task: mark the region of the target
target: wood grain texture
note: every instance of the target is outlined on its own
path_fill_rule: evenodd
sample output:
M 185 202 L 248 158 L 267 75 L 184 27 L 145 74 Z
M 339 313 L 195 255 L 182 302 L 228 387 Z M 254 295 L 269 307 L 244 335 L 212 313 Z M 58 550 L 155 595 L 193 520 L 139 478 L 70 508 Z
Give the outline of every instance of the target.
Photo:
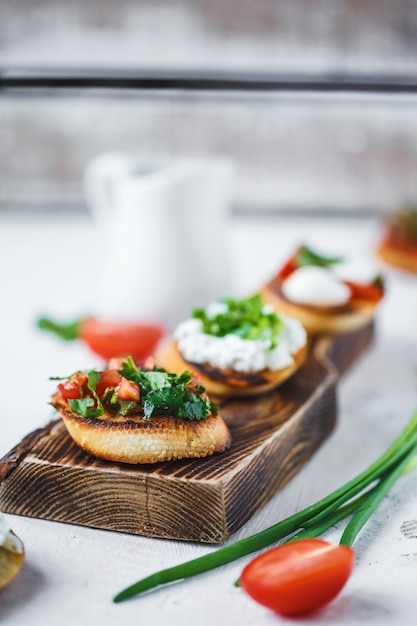
M 311 347 L 307 361 L 297 374 L 276 390 L 256 399 L 227 401 L 223 404 L 221 412 L 232 433 L 232 445 L 230 451 L 204 459 L 177 461 L 151 465 L 131 466 L 99 460 L 85 453 L 72 442 L 61 420 L 57 420 L 29 435 L 0 461 L 0 510 L 9 513 L 148 536 L 212 543 L 222 543 L 243 524 L 300 470 L 334 428 L 336 417 L 336 386 L 339 375 L 344 372 L 368 345 L 373 335 L 373 326 L 344 336 L 318 338 Z

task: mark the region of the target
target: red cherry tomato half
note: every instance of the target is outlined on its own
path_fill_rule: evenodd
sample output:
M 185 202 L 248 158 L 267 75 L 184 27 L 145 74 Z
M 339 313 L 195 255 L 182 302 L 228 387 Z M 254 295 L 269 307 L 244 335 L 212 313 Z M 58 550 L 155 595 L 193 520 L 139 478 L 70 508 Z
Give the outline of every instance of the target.
M 136 323 L 103 321 L 95 318 L 90 318 L 81 322 L 79 332 L 79 336 L 89 347 L 94 353 L 106 360 L 115 357 L 129 355 L 136 361 L 139 362 L 151 355 L 158 343 L 164 335 L 165 330 L 161 325 Z
M 281 268 L 276 275 L 274 280 L 278 282 L 282 282 L 292 274 L 298 267 L 297 261 L 296 260 L 296 256 L 292 256 L 287 260 Z
M 252 560 L 243 570 L 240 579 L 241 586 L 255 601 L 282 615 L 295 615 L 313 611 L 320 608 L 335 598 L 348 580 L 354 564 L 354 550 L 346 545 L 334 545 L 320 539 L 313 538 L 296 540 L 271 549 Z
M 363 300 L 367 300 L 373 302 L 377 302 L 381 300 L 384 294 L 384 290 L 382 287 L 375 285 L 369 285 L 345 281 L 345 283 L 350 289 L 352 298 Z

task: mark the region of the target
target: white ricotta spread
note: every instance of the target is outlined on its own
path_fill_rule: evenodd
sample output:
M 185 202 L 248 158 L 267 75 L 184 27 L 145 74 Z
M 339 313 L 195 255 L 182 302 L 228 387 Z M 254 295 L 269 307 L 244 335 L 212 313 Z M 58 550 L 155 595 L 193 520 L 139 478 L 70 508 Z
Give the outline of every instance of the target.
M 23 545 L 20 539 L 15 535 L 13 533 L 6 520 L 4 514 L 0 512 L 0 546 L 9 551 L 21 554 L 23 551 Z
M 197 363 L 206 363 L 218 369 L 232 369 L 236 371 L 249 373 L 261 371 L 266 368 L 273 370 L 278 370 L 284 368 L 293 363 L 293 355 L 297 352 L 306 344 L 307 338 L 306 331 L 299 321 L 280 315 L 280 317 L 284 323 L 284 327 L 278 338 L 278 346 L 271 350 L 270 340 L 250 340 L 231 334 L 221 337 L 213 336 L 202 332 L 202 322 L 198 319 L 191 318 L 181 323 L 173 333 L 178 342 L 178 348 L 185 360 Z M 207 308 L 211 316 L 228 309 L 221 303 L 214 303 Z M 267 314 L 273 308 L 265 306 L 263 311 Z
M 317 266 L 305 266 L 297 269 L 283 282 L 282 289 L 283 293 L 287 299 L 296 303 L 323 306 L 341 305 L 345 303 L 350 299 L 351 293 L 347 285 L 344 284 L 342 279 L 331 269 Z

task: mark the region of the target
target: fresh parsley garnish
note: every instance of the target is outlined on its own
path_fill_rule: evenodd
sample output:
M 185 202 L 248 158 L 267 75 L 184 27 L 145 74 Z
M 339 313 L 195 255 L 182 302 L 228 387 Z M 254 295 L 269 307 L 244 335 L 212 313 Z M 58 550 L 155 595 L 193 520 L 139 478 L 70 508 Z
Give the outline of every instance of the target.
M 86 418 L 97 418 L 104 414 L 106 409 L 123 416 L 135 413 L 139 414 L 143 419 L 165 415 L 169 415 L 183 419 L 196 420 L 206 419 L 210 414 L 218 412 L 218 406 L 207 398 L 204 387 L 195 383 L 190 372 L 186 371 L 179 375 L 168 372 L 162 368 L 156 367 L 149 369 L 137 367 L 131 357 L 127 357 L 119 372 L 125 378 L 136 383 L 139 387 L 140 393 L 139 402 L 122 400 L 118 397 L 115 388 L 108 387 L 100 397 L 96 391 L 100 376 L 100 372 L 95 370 L 84 372 L 87 376 L 87 390 L 81 398 L 67 400 L 72 411 Z M 60 377 L 54 377 L 53 380 L 64 380 Z
M 87 397 L 76 399 L 69 399 L 68 403 L 72 411 L 84 417 L 89 418 L 96 418 L 100 416 L 104 413 L 104 409 L 101 402 L 96 406 L 96 404 L 93 398 L 89 396 L 85 396 Z
M 242 299 L 225 298 L 218 301 L 226 306 L 226 311 L 211 315 L 206 308 L 197 308 L 192 311 L 192 317 L 200 320 L 202 324 L 202 332 L 217 337 L 224 337 L 230 334 L 236 335 L 246 340 L 266 340 L 270 342 L 270 349 L 275 348 L 278 342 L 278 338 L 284 327 L 283 321 L 276 312 L 267 310 L 259 294 Z
M 170 415 L 184 419 L 195 420 L 206 419 L 210 414 L 218 412 L 218 406 L 202 396 L 206 389 L 200 385 L 192 385 L 192 376 L 188 370 L 179 375 L 168 372 L 162 368 L 156 367 L 151 370 L 137 367 L 132 358 L 128 357 L 119 372 L 122 376 L 138 384 L 140 390 L 143 418 L 147 419 L 155 415 Z

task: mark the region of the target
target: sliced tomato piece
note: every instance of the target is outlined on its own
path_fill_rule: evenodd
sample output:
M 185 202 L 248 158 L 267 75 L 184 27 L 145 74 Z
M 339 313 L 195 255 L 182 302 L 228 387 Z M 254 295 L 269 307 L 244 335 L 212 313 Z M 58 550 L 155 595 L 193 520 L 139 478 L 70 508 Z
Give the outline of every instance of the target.
M 139 386 L 134 382 L 122 377 L 120 382 L 117 388 L 117 397 L 121 400 L 127 400 L 137 402 L 139 402 L 140 398 L 140 393 Z
M 108 369 L 111 370 L 121 370 L 122 368 L 123 363 L 127 362 L 126 358 L 122 357 L 113 357 L 109 360 L 108 365 Z
M 120 357 L 130 355 L 137 362 L 141 361 L 151 354 L 165 333 L 165 329 L 160 324 L 149 324 L 105 321 L 94 318 L 88 318 L 80 323 L 79 331 L 79 335 L 94 353 L 98 355 L 107 361 L 113 357 Z
M 88 378 L 86 374 L 80 372 L 75 374 L 63 382 L 57 385 L 58 391 L 62 398 L 66 400 L 71 399 L 78 399 L 87 395 L 88 395 L 87 382 L 88 384 Z
M 348 281 L 344 281 L 349 288 L 351 292 L 351 297 L 355 299 L 366 300 L 373 302 L 379 302 L 383 298 L 384 294 L 384 290 L 382 286 L 376 285 L 362 284 Z
M 284 281 L 287 278 L 299 267 L 296 260 L 296 255 L 294 255 L 288 259 L 281 268 L 276 275 L 273 280 L 280 282 Z
M 100 378 L 96 386 L 96 392 L 100 398 L 102 397 L 105 391 L 109 388 L 113 389 L 119 386 L 122 379 L 122 377 L 117 371 L 113 369 L 108 369 L 110 370 L 105 370 L 100 373 Z
M 354 562 L 354 550 L 346 545 L 334 545 L 320 539 L 313 538 L 296 540 L 269 550 L 252 560 L 244 569 L 240 577 L 241 587 L 257 602 L 282 615 L 295 615 L 317 610 L 335 598 L 344 586 L 350 576 Z

